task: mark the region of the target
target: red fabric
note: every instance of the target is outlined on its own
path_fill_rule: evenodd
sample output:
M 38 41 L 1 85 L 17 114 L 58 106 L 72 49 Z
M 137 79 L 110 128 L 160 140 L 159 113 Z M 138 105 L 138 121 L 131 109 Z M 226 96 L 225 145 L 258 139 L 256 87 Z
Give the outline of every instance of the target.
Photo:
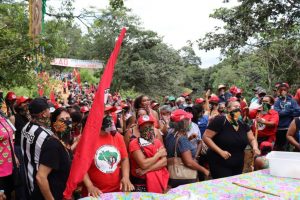
M 299 88 L 296 93 L 294 97 L 294 98 L 297 102 L 300 107 L 300 88 Z
M 276 125 L 273 127 L 263 126 L 259 126 L 258 135 L 258 137 L 268 137 L 268 142 L 275 142 L 276 138 L 276 134 L 277 128 L 279 121 L 279 117 L 278 112 L 272 109 L 266 114 L 259 114 L 258 116 L 263 119 L 269 122 L 274 122 Z M 257 110 L 254 109 L 249 111 L 249 116 L 251 119 L 255 119 L 257 115 Z M 254 123 L 252 127 L 252 131 L 255 133 L 256 128 Z
M 56 102 L 55 99 L 55 95 L 53 90 L 51 90 L 50 95 L 50 99 L 53 104 L 57 103 Z
M 102 149 L 100 148 L 104 146 L 110 145 L 114 147 L 120 152 L 120 157 L 121 155 L 120 162 L 116 165 L 118 165 L 117 169 L 112 173 L 104 173 L 98 169 L 94 161 L 92 164 L 89 170 L 88 169 L 88 174 L 94 186 L 100 189 L 103 193 L 114 192 L 120 192 L 121 169 L 121 160 L 129 157 L 128 156 L 128 155 L 125 143 L 123 139 L 123 136 L 119 133 L 117 133 L 114 137 L 110 134 L 105 135 L 100 137 L 100 140 L 97 141 L 97 145 L 98 149 Z M 83 195 L 84 196 L 88 196 L 87 191 L 85 187 L 82 193 Z
M 76 79 L 77 82 L 80 86 L 81 82 L 81 79 L 79 71 L 75 68 L 73 71 L 73 75 Z
M 85 174 L 89 169 L 93 161 L 94 155 L 98 147 L 97 144 L 100 139 L 99 134 L 99 130 L 101 130 L 102 123 L 104 112 L 104 94 L 105 90 L 109 89 L 112 80 L 114 69 L 118 54 L 120 50 L 123 39 L 125 36 L 126 30 L 127 29 L 123 28 L 113 51 L 109 59 L 103 74 L 101 78 L 99 86 L 88 118 L 80 141 L 77 147 L 72 164 L 70 174 L 66 186 L 64 193 L 64 198 L 71 199 L 72 193 L 76 188 L 78 183 L 82 181 Z
M 169 173 L 166 167 L 164 167 L 160 169 L 155 171 L 151 171 L 141 177 L 137 176 L 136 171 L 139 167 L 138 165 L 132 156 L 133 151 L 141 150 L 141 148 L 138 141 L 138 137 L 137 139 L 132 140 L 129 145 L 130 158 L 131 166 L 131 174 L 136 177 L 141 178 L 146 178 L 147 190 L 147 192 L 162 193 L 167 189 L 168 182 L 169 178 Z M 153 144 L 148 145 L 143 147 L 143 149 L 144 153 L 147 158 L 153 157 L 159 148 L 163 146 L 161 142 L 157 139 L 155 139 Z
M 241 112 L 242 111 L 241 113 L 243 117 L 246 115 L 246 109 L 245 108 L 247 107 L 247 103 L 245 101 L 241 100 L 240 101 Z

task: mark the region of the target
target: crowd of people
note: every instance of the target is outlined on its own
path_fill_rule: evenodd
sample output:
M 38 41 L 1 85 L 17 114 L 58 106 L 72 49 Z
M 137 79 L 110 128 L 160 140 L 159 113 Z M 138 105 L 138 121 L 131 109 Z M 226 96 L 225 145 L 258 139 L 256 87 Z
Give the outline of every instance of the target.
M 102 193 L 125 191 L 164 193 L 170 189 L 184 184 L 236 175 L 243 173 L 245 149 L 248 145 L 252 148 L 255 160 L 254 170 L 266 168 L 268 164 L 264 156 L 272 150 L 285 151 L 300 151 L 300 89 L 294 97 L 289 93 L 289 85 L 285 83 L 277 83 L 274 94 L 267 94 L 266 90 L 261 87 L 253 88 L 253 99 L 248 103 L 242 95 L 243 90 L 235 86 L 228 88 L 224 85 L 220 85 L 214 95 L 209 89 L 203 97 L 196 97 L 192 94 L 185 93 L 178 97 L 170 96 L 165 96 L 161 102 L 144 95 L 140 96 L 133 100 L 129 98 L 123 99 L 118 93 L 109 94 L 107 102 L 104 106 L 105 110 L 94 159 L 88 171 L 72 198 L 91 196 L 97 197 Z M 70 199 L 63 195 L 71 166 L 73 157 L 86 124 L 95 94 L 97 89 L 88 85 L 78 88 L 69 84 L 64 92 L 68 93 L 69 97 L 65 100 L 57 95 L 55 100 L 45 97 L 40 97 L 32 99 L 24 96 L 17 97 L 14 92 L 9 92 L 5 95 L 0 91 L 1 106 L 0 125 L 0 199 L 18 199 L 22 200 L 37 199 Z

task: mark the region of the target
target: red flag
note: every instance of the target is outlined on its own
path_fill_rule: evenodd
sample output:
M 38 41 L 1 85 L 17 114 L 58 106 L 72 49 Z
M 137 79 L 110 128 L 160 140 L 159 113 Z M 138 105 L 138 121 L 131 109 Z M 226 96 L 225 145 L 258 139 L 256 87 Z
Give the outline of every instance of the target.
M 64 194 L 64 198 L 71 199 L 72 193 L 76 188 L 78 183 L 82 181 L 84 176 L 87 172 L 92 162 L 97 148 L 96 144 L 97 142 L 97 138 L 100 139 L 99 136 L 102 124 L 103 117 L 104 113 L 105 94 L 110 87 L 111 82 L 113 76 L 114 68 L 121 45 L 126 32 L 126 28 L 123 28 L 115 45 L 113 52 L 112 52 L 100 81 L 99 88 L 97 92 L 88 118 L 81 138 L 76 151 L 72 164 L 71 169 Z
M 56 102 L 55 99 L 55 95 L 53 89 L 51 89 L 50 94 L 50 99 L 53 104 L 57 103 Z
M 80 86 L 81 82 L 80 72 L 75 68 L 73 71 L 73 75 L 76 79 L 77 82 Z

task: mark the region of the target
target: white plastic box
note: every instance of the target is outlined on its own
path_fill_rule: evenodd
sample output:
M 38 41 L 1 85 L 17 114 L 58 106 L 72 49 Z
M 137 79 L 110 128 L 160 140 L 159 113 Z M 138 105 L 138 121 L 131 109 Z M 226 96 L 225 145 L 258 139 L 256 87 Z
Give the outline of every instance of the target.
M 270 172 L 271 175 L 280 177 L 295 178 L 300 179 L 300 153 L 292 152 L 288 152 L 272 151 L 265 157 L 267 158 L 269 162 Z

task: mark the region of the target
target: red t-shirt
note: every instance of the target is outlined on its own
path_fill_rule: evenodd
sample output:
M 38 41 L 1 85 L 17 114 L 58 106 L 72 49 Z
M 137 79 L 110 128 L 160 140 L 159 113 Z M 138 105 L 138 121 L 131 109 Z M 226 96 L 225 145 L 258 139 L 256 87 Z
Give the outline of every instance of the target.
M 136 177 L 145 179 L 145 175 L 143 176 L 138 176 L 136 173 L 136 169 L 140 168 L 133 157 L 132 154 L 134 151 L 141 150 L 141 148 L 138 141 L 138 138 L 136 138 L 130 142 L 129 147 L 131 170 L 131 175 L 135 176 Z M 160 140 L 156 139 L 154 139 L 154 144 L 151 144 L 147 146 L 147 149 L 151 149 L 153 152 L 155 154 L 159 148 L 163 146 Z
M 122 159 L 128 158 L 127 150 L 123 138 L 121 134 L 118 133 L 114 136 L 108 134 L 104 136 L 101 135 L 101 138 L 98 143 L 98 147 L 99 147 L 96 151 L 94 159 L 92 164 L 88 172 L 88 174 L 94 186 L 100 189 L 103 193 L 114 192 L 119 192 L 120 190 L 121 171 L 120 168 Z M 87 196 L 86 188 L 83 192 L 84 196 Z
M 266 141 L 273 142 L 274 142 L 276 138 L 276 134 L 277 128 L 279 121 L 279 117 L 278 112 L 273 109 L 272 109 L 266 114 L 260 114 L 259 117 L 269 122 L 271 122 L 270 121 L 275 123 L 275 126 L 271 127 L 267 126 L 263 124 L 258 124 L 258 137 L 268 137 L 268 140 Z M 257 114 L 257 110 L 253 109 L 254 110 L 250 110 L 249 115 L 250 118 L 253 119 L 255 118 Z M 253 132 L 255 132 L 255 123 L 252 127 Z

